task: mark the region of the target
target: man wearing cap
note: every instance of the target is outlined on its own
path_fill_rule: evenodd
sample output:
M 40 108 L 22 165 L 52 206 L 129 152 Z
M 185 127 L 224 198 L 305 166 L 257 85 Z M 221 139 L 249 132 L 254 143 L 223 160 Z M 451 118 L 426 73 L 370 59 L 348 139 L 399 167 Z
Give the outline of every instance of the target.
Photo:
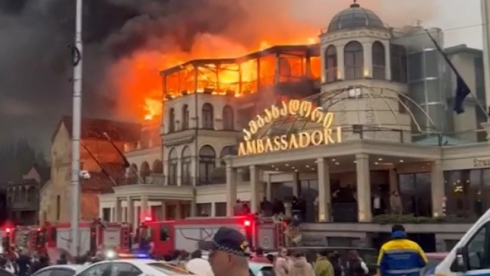
M 418 244 L 408 239 L 404 227 L 401 225 L 394 225 L 392 228 L 392 239 L 383 245 L 380 251 L 378 259 L 379 276 L 419 276 L 422 268 L 426 266 L 427 262 L 427 259 L 424 252 Z
M 249 255 L 248 250 L 248 243 L 244 235 L 236 229 L 225 227 L 220 227 L 211 241 L 202 241 L 198 243 L 201 250 L 210 251 L 209 260 L 214 276 L 249 276 L 248 259 Z

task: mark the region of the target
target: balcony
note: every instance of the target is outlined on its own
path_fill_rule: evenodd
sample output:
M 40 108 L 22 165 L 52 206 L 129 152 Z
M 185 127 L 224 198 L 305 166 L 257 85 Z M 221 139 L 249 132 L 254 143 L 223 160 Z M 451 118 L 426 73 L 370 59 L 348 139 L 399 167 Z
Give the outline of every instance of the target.
M 10 203 L 10 205 L 12 209 L 12 211 L 37 211 L 39 208 L 39 202 L 38 200 L 28 201 L 23 200 L 21 201 L 15 201 Z

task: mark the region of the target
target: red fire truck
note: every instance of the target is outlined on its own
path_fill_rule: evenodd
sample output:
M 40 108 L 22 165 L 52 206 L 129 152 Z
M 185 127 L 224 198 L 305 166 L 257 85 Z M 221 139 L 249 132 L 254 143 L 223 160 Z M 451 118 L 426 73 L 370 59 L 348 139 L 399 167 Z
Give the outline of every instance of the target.
M 253 248 L 260 247 L 265 250 L 270 250 L 284 246 L 285 239 L 284 232 L 284 225 L 280 223 L 275 223 L 271 220 L 266 221 L 257 219 L 253 216 L 243 216 L 230 218 L 220 217 L 213 218 L 207 217 L 190 218 L 167 221 L 149 221 L 146 219 L 138 229 L 136 235 L 136 240 L 149 237 L 154 244 L 154 255 L 163 255 L 175 250 L 184 250 L 191 252 L 198 248 L 198 241 L 207 240 L 211 240 L 214 234 L 219 228 L 224 226 L 237 229 L 245 235 Z

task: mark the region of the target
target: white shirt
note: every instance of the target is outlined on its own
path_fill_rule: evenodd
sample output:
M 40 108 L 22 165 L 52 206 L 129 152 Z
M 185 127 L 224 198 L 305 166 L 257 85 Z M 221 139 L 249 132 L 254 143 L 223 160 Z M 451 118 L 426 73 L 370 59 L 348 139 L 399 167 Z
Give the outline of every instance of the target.
M 192 259 L 186 263 L 186 269 L 193 273 L 197 275 L 208 276 L 214 276 L 210 265 L 208 261 L 201 258 L 195 258 L 197 259 Z

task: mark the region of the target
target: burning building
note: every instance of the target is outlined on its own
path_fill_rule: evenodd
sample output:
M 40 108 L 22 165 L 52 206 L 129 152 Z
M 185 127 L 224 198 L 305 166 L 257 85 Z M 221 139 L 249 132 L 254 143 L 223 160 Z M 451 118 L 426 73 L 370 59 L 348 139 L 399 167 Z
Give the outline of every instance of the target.
M 325 231 L 332 237 L 349 235 L 349 241 L 370 240 L 369 233 L 388 231 L 377 219 L 390 215 L 372 201 L 376 194 L 385 205 L 391 194 L 399 193 L 404 202 L 414 201 L 401 209 L 412 216 L 440 219 L 459 210 L 444 208 L 465 196 L 454 187 L 471 180 L 464 175 L 474 174 L 480 177 L 474 184 L 483 187 L 482 177 L 490 172 L 483 152 L 488 152 L 487 134 L 490 130 L 474 102 L 467 101 L 464 105 L 466 112 L 460 116 L 450 111 L 455 99 L 451 71 L 433 41 L 443 46 L 443 32 L 439 29 L 424 30 L 420 25 L 401 29 L 388 28 L 374 12 L 354 4 L 333 17 L 328 27 L 319 33 L 319 43 L 267 47 L 244 56 L 219 59 L 193 59 L 162 71 L 162 117 L 145 130 L 154 142 L 154 148 L 140 148 L 126 153 L 132 165 L 132 185 L 114 187 L 115 194 L 101 195 L 101 211 L 114 208 L 116 217 L 134 223 L 149 214 L 157 220 L 199 215 L 222 216 L 230 215 L 237 199 L 250 202 L 252 212 L 258 211 L 260 198 L 287 200 L 295 196 L 306 200 L 305 222 L 326 221 L 335 223 L 316 225 L 304 223 L 310 234 L 324 237 Z M 482 71 L 476 65 L 482 63 L 481 51 L 462 46 L 448 49 L 447 53 L 473 92 L 482 85 Z M 163 161 L 162 167 L 148 170 L 150 160 Z M 436 233 L 440 227 L 428 224 L 426 233 Z M 486 102 L 479 92 L 475 100 Z M 359 230 L 359 220 L 366 227 Z M 452 239 L 443 235 L 437 239 Z M 123 201 L 119 195 L 128 196 Z M 156 137 L 155 128 L 161 137 Z M 477 214 L 477 209 L 468 211 Z

